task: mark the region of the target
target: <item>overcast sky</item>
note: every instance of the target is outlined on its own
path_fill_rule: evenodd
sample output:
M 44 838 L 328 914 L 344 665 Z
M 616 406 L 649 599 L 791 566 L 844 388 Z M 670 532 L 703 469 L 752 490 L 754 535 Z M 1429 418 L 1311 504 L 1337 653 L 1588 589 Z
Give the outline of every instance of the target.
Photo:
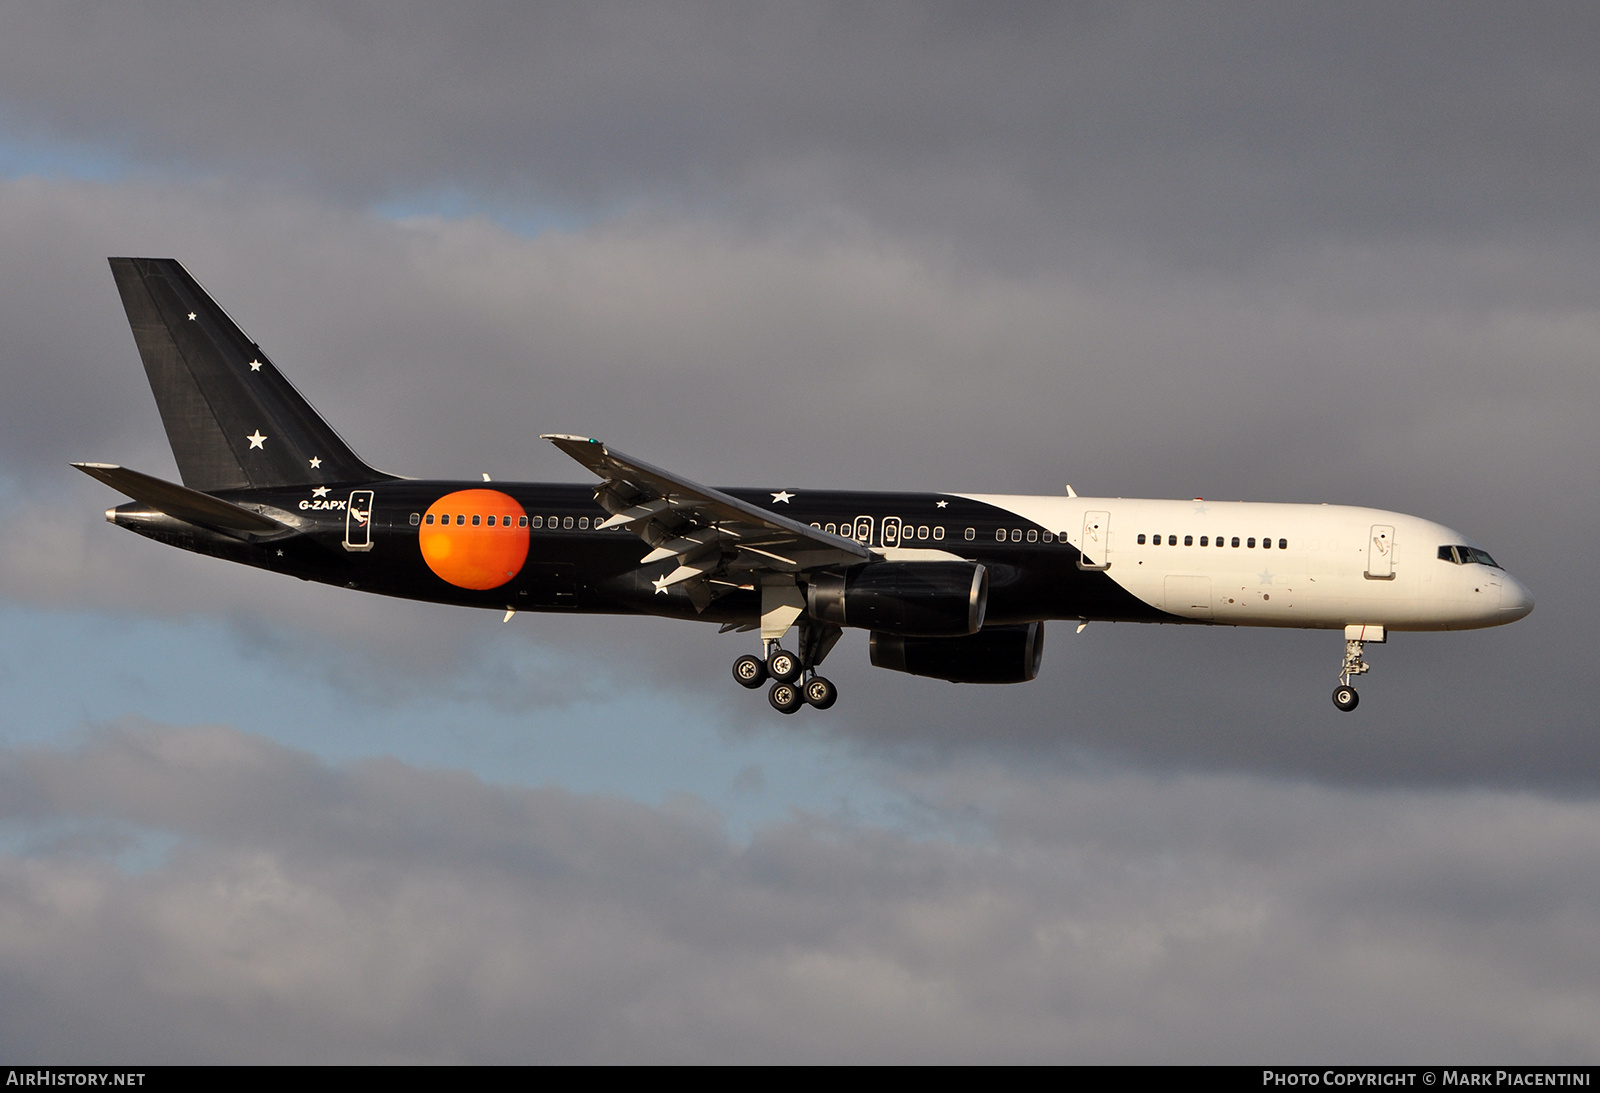
M 276 1 L 224 12 L 206 4 L 6 4 L 0 29 L 0 697 L 0 1053 L 40 1061 L 1593 1061 L 1600 1047 L 1600 704 L 1587 551 L 1598 535 L 1600 21 L 1586 5 L 688 5 L 302 4 Z M 65 466 L 89 458 L 176 474 L 105 260 L 112 253 L 179 257 L 369 462 L 411 476 L 584 481 L 539 432 L 581 433 L 715 484 L 1335 501 L 1439 519 L 1484 545 L 1535 592 L 1535 613 L 1497 631 L 1399 636 L 1373 648 L 1356 714 L 1334 711 L 1338 634 L 1055 624 L 1038 681 L 1010 688 L 963 687 L 870 669 L 863 634 L 849 634 L 827 663 L 840 705 L 783 719 L 727 675 L 750 638 L 663 620 L 498 616 L 317 588 L 164 548 L 103 523 L 116 495 Z

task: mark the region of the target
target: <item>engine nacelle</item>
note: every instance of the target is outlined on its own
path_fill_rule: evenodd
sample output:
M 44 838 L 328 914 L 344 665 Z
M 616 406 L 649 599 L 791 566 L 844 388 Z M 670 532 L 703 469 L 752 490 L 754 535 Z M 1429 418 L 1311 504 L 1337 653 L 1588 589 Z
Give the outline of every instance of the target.
M 961 683 L 1003 684 L 1031 681 L 1035 678 L 1041 664 L 1044 641 L 1044 623 L 1032 623 L 991 627 L 975 634 L 956 637 L 930 638 L 873 632 L 870 637 L 871 664 L 877 667 Z
M 811 578 L 807 591 L 807 607 L 811 617 L 837 625 L 870 629 L 892 634 L 941 637 L 971 635 L 981 630 L 985 618 L 988 590 L 987 569 L 981 564 L 959 561 L 932 561 L 924 562 L 873 562 L 852 567 L 843 573 L 822 573 Z

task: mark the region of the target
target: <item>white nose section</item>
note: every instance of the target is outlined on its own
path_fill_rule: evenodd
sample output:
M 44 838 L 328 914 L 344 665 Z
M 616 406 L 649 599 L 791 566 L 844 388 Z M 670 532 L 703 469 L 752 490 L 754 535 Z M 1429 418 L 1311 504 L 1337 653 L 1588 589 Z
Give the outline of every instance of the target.
M 1521 582 L 1507 574 L 1504 580 L 1501 597 L 1500 615 L 1510 617 L 1505 621 L 1510 621 L 1524 617 L 1533 610 L 1534 602 L 1532 594 Z

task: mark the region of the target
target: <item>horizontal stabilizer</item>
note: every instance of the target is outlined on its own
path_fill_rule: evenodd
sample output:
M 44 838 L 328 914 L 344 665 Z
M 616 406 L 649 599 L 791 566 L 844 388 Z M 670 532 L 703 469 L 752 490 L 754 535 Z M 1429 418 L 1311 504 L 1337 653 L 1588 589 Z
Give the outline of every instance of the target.
M 209 527 L 244 532 L 264 533 L 293 530 L 278 521 L 213 496 L 117 465 L 100 463 L 72 463 L 76 468 L 132 498 L 180 520 Z

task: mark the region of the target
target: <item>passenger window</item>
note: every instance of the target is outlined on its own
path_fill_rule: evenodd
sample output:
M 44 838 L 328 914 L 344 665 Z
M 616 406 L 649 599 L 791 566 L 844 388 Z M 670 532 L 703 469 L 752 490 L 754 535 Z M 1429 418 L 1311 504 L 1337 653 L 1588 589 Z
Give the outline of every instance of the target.
M 1238 548 L 1241 544 L 1240 537 L 1233 537 L 1231 541 L 1232 548 Z
M 810 526 L 815 529 L 822 530 L 822 525 L 817 522 L 813 522 Z
M 1289 549 L 1287 539 L 1280 538 L 1278 542 L 1278 549 L 1283 550 Z
M 1272 541 L 1270 537 L 1263 539 L 1262 544 L 1263 549 L 1272 549 Z
M 529 523 L 529 518 L 525 515 L 518 517 L 518 527 L 526 528 Z
M 494 515 L 488 515 L 487 522 L 488 526 L 492 527 L 497 526 L 497 517 Z
M 574 517 L 568 516 L 563 518 L 563 529 L 568 530 L 572 529 L 574 525 Z
M 1210 545 L 1208 536 L 1201 536 L 1198 544 L 1202 547 L 1206 547 Z
M 590 522 L 590 518 L 586 516 L 579 519 L 579 527 L 582 529 L 588 529 Z
M 532 519 L 532 526 L 537 529 L 542 529 L 544 521 L 542 516 L 534 516 Z
M 464 526 L 466 522 L 466 518 L 465 514 L 456 514 L 455 521 L 456 526 Z
M 933 528 L 933 538 L 936 540 L 943 540 L 945 537 L 945 530 L 943 526 L 937 526 Z
M 1177 537 L 1174 533 L 1173 535 L 1168 535 L 1167 542 L 1169 546 L 1177 546 Z
M 1256 541 L 1254 537 L 1247 538 L 1247 547 L 1253 549 L 1256 545 Z
M 825 532 L 832 534 L 836 533 L 837 529 L 835 523 L 828 523 L 824 528 Z
M 1141 533 L 1137 535 L 1136 541 L 1138 545 L 1144 545 L 1146 542 L 1146 534 Z
M 434 514 L 430 513 L 425 516 L 425 523 L 428 525 L 433 525 L 435 522 L 435 518 Z
M 996 541 L 1000 542 L 1004 542 L 1006 538 L 1006 529 L 1002 528 L 997 528 L 995 535 Z
M 481 516 L 478 514 L 474 514 L 471 520 L 472 526 L 481 526 Z
M 1054 541 L 1054 534 L 1050 531 L 1047 530 L 1042 533 L 1042 541 L 1046 543 L 1050 543 Z
M 917 533 L 917 538 L 921 540 L 929 538 L 930 530 L 928 526 L 918 526 Z
M 1194 540 L 1192 535 L 1186 535 L 1184 538 L 1184 546 L 1190 546 L 1194 545 Z
M 1026 538 L 1028 542 L 1032 543 L 1037 541 L 1037 529 L 1028 529 Z
M 1152 536 L 1152 545 L 1161 546 L 1163 542 L 1163 536 L 1160 534 L 1156 534 Z
M 965 540 L 971 541 L 975 539 L 975 529 L 970 527 L 965 529 Z

